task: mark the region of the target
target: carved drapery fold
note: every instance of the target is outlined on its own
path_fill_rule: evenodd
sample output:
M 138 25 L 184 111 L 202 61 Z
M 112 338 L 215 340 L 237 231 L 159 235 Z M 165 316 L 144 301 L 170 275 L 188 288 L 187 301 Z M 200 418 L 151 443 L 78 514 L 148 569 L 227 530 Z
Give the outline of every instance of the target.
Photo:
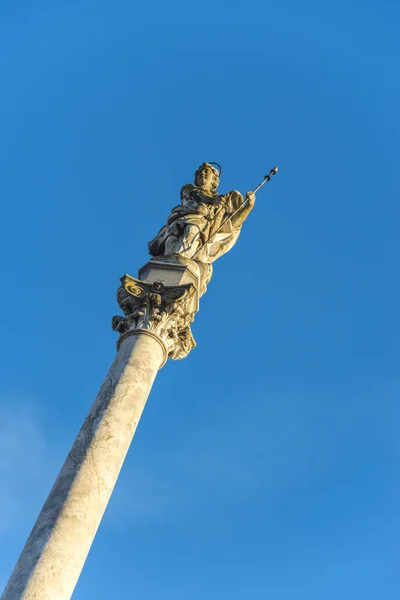
M 196 345 L 189 325 L 193 321 L 195 313 L 190 310 L 192 299 L 196 289 L 194 285 L 190 284 L 175 286 L 166 286 L 161 282 L 147 283 L 125 274 L 121 279 L 122 284 L 117 293 L 117 301 L 125 317 L 115 316 L 112 320 L 112 328 L 120 334 L 120 340 L 134 332 L 147 331 L 158 337 L 165 346 L 168 357 L 174 359 L 181 359 L 187 356 Z

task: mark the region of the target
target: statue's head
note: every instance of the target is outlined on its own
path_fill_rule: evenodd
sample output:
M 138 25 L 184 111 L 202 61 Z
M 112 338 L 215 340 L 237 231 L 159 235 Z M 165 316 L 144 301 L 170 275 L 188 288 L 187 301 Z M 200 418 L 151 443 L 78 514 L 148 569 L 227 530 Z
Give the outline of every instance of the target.
M 195 177 L 194 182 L 196 186 L 213 193 L 216 193 L 219 183 L 219 177 L 220 173 L 212 164 L 205 162 L 199 168 L 195 173 Z

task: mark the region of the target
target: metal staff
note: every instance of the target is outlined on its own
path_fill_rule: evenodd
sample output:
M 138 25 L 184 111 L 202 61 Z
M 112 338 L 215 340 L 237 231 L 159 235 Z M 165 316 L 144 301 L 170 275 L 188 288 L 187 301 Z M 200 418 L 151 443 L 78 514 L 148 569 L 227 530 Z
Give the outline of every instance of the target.
M 264 177 L 263 181 L 253 190 L 253 193 L 256 193 L 266 182 L 270 180 L 272 176 L 278 172 L 278 167 L 273 167 L 275 168 L 271 169 L 270 173 Z
M 207 245 L 212 239 L 224 226 L 227 222 L 242 209 L 246 202 L 246 198 L 234 212 L 230 213 L 228 217 L 220 226 L 210 237 L 207 241 Z M 253 193 L 256 193 L 264 184 L 270 180 L 272 176 L 278 172 L 278 167 L 274 167 L 267 176 L 266 175 L 259 185 L 253 190 Z M 195 257 L 204 246 L 200 246 L 200 248 L 196 251 L 192 257 L 193 260 Z

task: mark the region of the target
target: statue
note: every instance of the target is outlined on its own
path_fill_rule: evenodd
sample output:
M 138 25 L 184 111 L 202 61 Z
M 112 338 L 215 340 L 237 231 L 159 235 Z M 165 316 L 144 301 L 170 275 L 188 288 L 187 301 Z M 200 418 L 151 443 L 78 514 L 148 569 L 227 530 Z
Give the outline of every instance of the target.
M 203 263 L 210 264 L 232 248 L 239 236 L 242 224 L 254 206 L 255 194 L 249 191 L 244 202 L 242 195 L 237 190 L 221 196 L 217 193 L 220 173 L 212 164 L 206 162 L 201 165 L 195 174 L 194 185 L 186 184 L 181 190 L 181 204 L 173 208 L 165 226 L 163 226 L 155 238 L 149 242 L 149 251 L 152 256 L 179 254 L 186 257 Z
M 211 276 L 213 262 L 232 248 L 238 239 L 242 225 L 253 208 L 255 201 L 255 192 L 247 192 L 245 200 L 239 192 L 233 191 L 223 195 L 218 194 L 220 172 L 210 163 L 204 162 L 195 173 L 194 184 L 185 184 L 181 190 L 181 204 L 173 208 L 166 224 L 162 227 L 157 235 L 148 245 L 150 254 L 154 256 L 169 256 L 177 254 L 195 261 L 199 264 L 203 276 L 208 282 Z

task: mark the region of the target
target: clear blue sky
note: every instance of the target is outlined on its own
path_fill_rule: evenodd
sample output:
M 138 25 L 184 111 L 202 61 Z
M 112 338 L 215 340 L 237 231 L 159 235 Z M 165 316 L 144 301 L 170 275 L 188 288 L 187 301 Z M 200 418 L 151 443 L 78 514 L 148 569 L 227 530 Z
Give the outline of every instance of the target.
M 3 1 L 0 10 L 1 231 L 0 372 L 0 588 L 5 584 L 41 506 L 114 355 L 116 336 L 111 330 L 111 317 L 119 312 L 114 296 L 122 274 L 134 274 L 147 260 L 146 242 L 156 233 L 198 165 L 206 159 L 223 163 L 222 191 L 251 189 L 276 163 L 281 171 L 263 190 L 235 248 L 215 265 L 214 276 L 193 327 L 198 346 L 185 361 L 168 364 L 159 374 L 117 486 L 74 595 L 74 600 L 133 598 L 152 600 L 338 600 L 398 598 L 400 553 L 399 264 L 399 4 L 394 1 L 262 1 L 146 2 L 90 0 Z

